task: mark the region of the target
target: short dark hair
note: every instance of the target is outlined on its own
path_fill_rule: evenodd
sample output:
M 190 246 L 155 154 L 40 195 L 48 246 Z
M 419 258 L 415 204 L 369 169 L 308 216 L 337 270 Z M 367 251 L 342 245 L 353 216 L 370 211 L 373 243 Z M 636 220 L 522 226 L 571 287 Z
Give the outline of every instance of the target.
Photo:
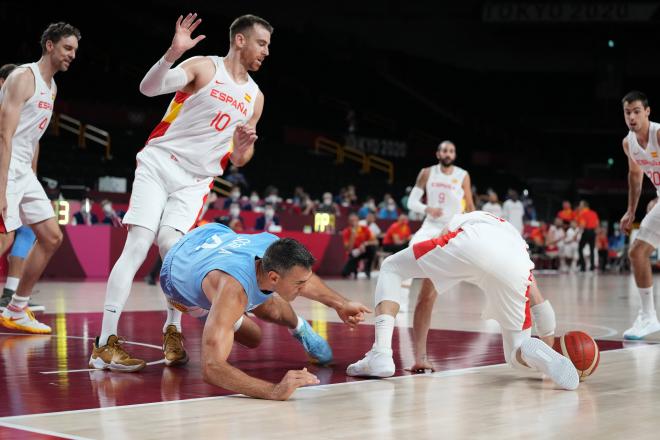
M 230 31 L 229 35 L 230 39 L 230 43 L 233 43 L 236 35 L 240 33 L 245 34 L 249 30 L 255 25 L 259 25 L 265 28 L 271 35 L 274 31 L 274 29 L 270 23 L 264 19 L 254 15 L 248 14 L 239 17 L 235 19 L 232 23 L 230 27 Z
M 444 140 L 438 144 L 437 150 L 440 150 L 443 145 L 446 144 L 451 144 L 455 146 L 454 142 L 450 140 Z
M 1 67 L 0 68 L 0 79 L 6 79 L 9 75 L 17 66 L 18 65 L 12 64 L 6 64 Z
M 629 92 L 623 97 L 622 102 L 623 105 L 637 101 L 641 101 L 644 108 L 648 108 L 649 104 L 647 96 L 642 92 L 635 90 Z
M 42 49 L 42 53 L 46 53 L 46 42 L 50 40 L 54 43 L 57 43 L 60 39 L 65 38 L 71 36 L 75 36 L 79 40 L 81 40 L 81 34 L 79 30 L 75 27 L 67 23 L 63 22 L 58 22 L 56 23 L 51 23 L 46 29 L 43 33 L 40 41 Z
M 300 266 L 310 270 L 316 260 L 305 246 L 296 240 L 289 238 L 283 238 L 271 244 L 266 250 L 262 259 L 262 266 L 265 272 L 273 271 L 283 275 L 296 266 Z

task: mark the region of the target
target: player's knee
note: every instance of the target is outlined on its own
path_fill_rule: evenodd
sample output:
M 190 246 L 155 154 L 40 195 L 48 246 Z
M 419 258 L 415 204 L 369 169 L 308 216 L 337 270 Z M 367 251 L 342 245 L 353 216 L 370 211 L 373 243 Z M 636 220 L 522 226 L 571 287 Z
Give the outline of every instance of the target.
M 63 234 L 60 228 L 58 227 L 48 231 L 48 233 L 42 235 L 39 240 L 44 247 L 49 250 L 52 251 L 56 250 L 61 244 L 63 240 Z
M 387 272 L 392 273 L 396 271 L 396 265 L 393 259 L 394 255 L 390 255 L 384 259 L 380 267 L 380 272 L 381 274 L 385 272 Z
M 636 241 L 630 248 L 628 254 L 630 260 L 636 263 L 639 262 L 645 262 L 649 258 L 652 251 L 650 252 L 647 251 L 647 246 L 642 246 Z

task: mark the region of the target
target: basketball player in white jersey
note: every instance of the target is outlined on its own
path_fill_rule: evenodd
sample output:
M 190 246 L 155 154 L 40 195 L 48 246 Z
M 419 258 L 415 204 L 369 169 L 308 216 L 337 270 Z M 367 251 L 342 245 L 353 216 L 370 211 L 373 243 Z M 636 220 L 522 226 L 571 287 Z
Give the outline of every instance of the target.
M 109 276 L 101 332 L 89 364 L 122 371 L 136 371 L 144 367 L 144 361 L 131 358 L 120 345 L 117 337 L 109 339 L 117 334 L 118 320 L 129 294 L 135 274 L 143 262 L 152 243 L 156 240 L 162 258 L 180 237 L 194 226 L 215 177 L 222 174 L 230 161 L 237 166 L 245 165 L 253 155 L 257 123 L 262 113 L 265 98 L 248 72 L 258 71 L 269 52 L 270 37 L 273 29 L 267 21 L 252 15 L 240 16 L 230 26 L 230 47 L 226 57 L 208 56 L 191 57 L 173 68 L 174 63 L 206 37 L 202 35 L 193 38 L 192 34 L 202 21 L 194 13 L 177 19 L 172 43 L 163 56 L 148 72 L 140 84 L 140 91 L 147 96 L 176 93 L 163 119 L 150 135 L 143 150 L 139 152 L 129 208 L 122 222 L 130 227 L 124 249 Z M 169 304 L 164 329 L 164 353 L 167 366 L 187 362 L 187 356 L 181 341 L 181 312 Z
M 62 233 L 56 220 L 52 206 L 32 168 L 36 148 L 50 121 L 57 89 L 53 77 L 58 72 L 67 70 L 75 58 L 81 36 L 79 30 L 69 24 L 61 22 L 50 24 L 41 36 L 42 56 L 38 62 L 24 65 L 17 68 L 10 74 L 0 91 L 0 210 L 2 217 L 0 221 L 0 232 L 7 233 L 16 230 L 23 224 L 30 225 L 38 240 L 26 259 L 24 272 L 14 295 L 0 317 L 0 324 L 8 328 L 33 333 L 51 333 L 51 327 L 37 321 L 27 306 L 33 288 L 54 253 L 62 242 Z
M 497 320 L 502 329 L 504 355 L 508 365 L 524 371 L 536 370 L 547 374 L 559 387 L 569 390 L 576 389 L 579 383 L 578 374 L 571 361 L 540 340 L 531 337 L 530 288 L 533 282 L 531 271 L 534 266 L 527 251 L 527 245 L 515 228 L 504 220 L 482 211 L 477 211 L 466 214 L 455 215 L 438 237 L 418 243 L 386 259 L 382 264 L 375 294 L 376 311 L 375 344 L 362 360 L 348 366 L 347 374 L 351 376 L 389 377 L 395 373 L 391 344 L 395 318 L 399 310 L 400 298 L 399 283 L 405 278 L 430 278 L 439 292 L 444 292 L 461 282 L 468 282 L 481 288 L 486 293 L 487 303 L 484 316 Z
M 626 234 L 631 231 L 641 192 L 644 173 L 648 176 L 660 196 L 660 124 L 649 121 L 650 109 L 646 95 L 638 91 L 631 91 L 622 99 L 625 121 L 630 133 L 623 139 L 623 149 L 628 159 L 629 169 L 628 177 L 629 189 L 627 210 L 620 222 L 621 228 Z M 654 304 L 653 279 L 649 257 L 660 244 L 660 205 L 656 204 L 642 220 L 639 232 L 629 249 L 629 256 L 641 301 L 641 307 L 632 327 L 623 333 L 624 339 L 641 339 L 650 334 L 660 330 L 660 326 Z
M 456 158 L 456 148 L 453 142 L 447 140 L 440 143 L 437 149 L 436 154 L 439 164 L 429 167 L 423 168 L 418 175 L 416 183 L 408 199 L 408 209 L 426 216 L 421 228 L 416 232 L 410 242 L 410 246 L 423 241 L 439 236 L 452 217 L 463 211 L 462 200 L 466 200 L 465 211 L 470 212 L 475 209 L 472 194 L 470 175 L 466 170 L 454 165 Z M 430 323 L 432 306 L 435 301 L 437 294 L 430 280 L 424 278 L 417 300 L 417 305 L 424 304 L 428 307 L 415 307 L 413 326 L 416 332 L 421 331 L 426 322 Z M 402 286 L 404 302 L 409 294 L 410 280 L 405 280 Z M 422 197 L 426 193 L 426 204 L 422 203 Z

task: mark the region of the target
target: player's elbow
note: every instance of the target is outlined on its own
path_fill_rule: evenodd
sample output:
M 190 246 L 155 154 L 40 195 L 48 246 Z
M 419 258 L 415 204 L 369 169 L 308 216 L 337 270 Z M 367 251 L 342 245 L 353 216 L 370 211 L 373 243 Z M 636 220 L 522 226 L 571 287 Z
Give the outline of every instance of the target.
M 140 83 L 139 89 L 142 94 L 148 97 L 153 97 L 157 95 L 158 91 L 153 88 L 148 86 L 144 80 Z
M 202 377 L 203 381 L 208 384 L 218 386 L 222 386 L 222 378 L 227 376 L 224 372 L 226 365 L 226 361 L 219 362 L 212 359 L 202 361 L 201 369 Z

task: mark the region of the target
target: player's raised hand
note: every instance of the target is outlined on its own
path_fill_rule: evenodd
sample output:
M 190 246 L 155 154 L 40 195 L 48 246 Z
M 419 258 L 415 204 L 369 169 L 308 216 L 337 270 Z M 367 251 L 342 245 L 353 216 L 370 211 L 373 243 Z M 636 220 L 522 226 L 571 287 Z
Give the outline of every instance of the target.
M 301 369 L 303 370 L 292 370 L 288 371 L 280 383 L 276 384 L 271 394 L 271 400 L 281 400 L 279 401 L 287 400 L 296 389 L 303 386 L 319 384 L 320 382 L 316 376 L 308 372 L 306 368 Z
M 352 301 L 348 301 L 343 304 L 337 311 L 338 315 L 343 322 L 347 324 L 352 328 L 356 327 L 360 322 L 364 321 L 366 313 L 372 313 L 372 310 L 360 303 Z
M 172 61 L 169 56 L 171 54 L 171 58 L 178 59 L 183 53 L 197 45 L 197 43 L 205 38 L 205 35 L 200 35 L 193 39 L 192 34 L 199 25 L 202 20 L 197 18 L 197 14 L 189 13 L 186 17 L 180 16 L 179 17 L 176 23 L 174 36 L 167 59 L 168 61 Z
M 627 211 L 623 216 L 621 219 L 620 223 L 620 227 L 622 231 L 626 234 L 630 234 L 634 220 L 635 214 Z

